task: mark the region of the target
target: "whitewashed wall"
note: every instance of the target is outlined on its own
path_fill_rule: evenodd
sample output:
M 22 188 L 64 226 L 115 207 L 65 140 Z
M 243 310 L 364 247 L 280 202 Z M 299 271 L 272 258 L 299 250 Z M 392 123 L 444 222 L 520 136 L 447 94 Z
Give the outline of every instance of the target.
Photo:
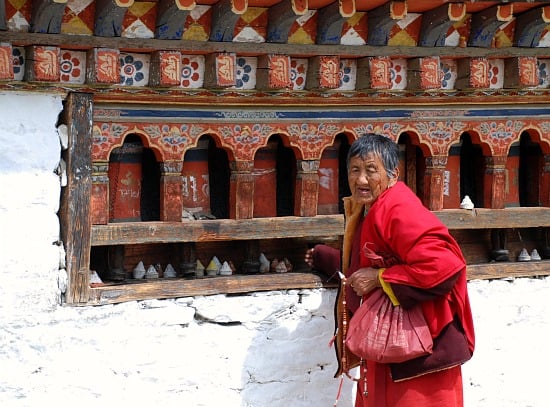
M 59 95 L 0 93 L 0 260 L 2 277 L 0 285 L 0 406 L 29 407 L 53 404 L 87 406 L 133 405 L 142 406 L 314 407 L 333 406 L 339 380 L 333 378 L 335 361 L 328 343 L 332 332 L 334 291 L 328 290 L 296 290 L 236 296 L 214 296 L 137 302 L 95 307 L 65 307 L 60 304 L 66 280 L 62 249 L 57 244 L 60 229 L 57 215 L 61 187 L 59 178 L 54 172 L 60 158 L 60 147 L 56 130 L 57 117 L 61 110 L 63 97 Z M 545 343 L 549 328 L 550 303 L 547 299 L 550 280 L 546 278 L 470 282 L 470 292 L 476 323 L 478 344 L 475 358 L 464 366 L 466 407 L 543 407 L 547 406 L 545 375 L 535 372 L 533 366 L 543 368 L 550 364 L 548 348 Z M 352 407 L 352 385 L 347 381 L 339 406 Z

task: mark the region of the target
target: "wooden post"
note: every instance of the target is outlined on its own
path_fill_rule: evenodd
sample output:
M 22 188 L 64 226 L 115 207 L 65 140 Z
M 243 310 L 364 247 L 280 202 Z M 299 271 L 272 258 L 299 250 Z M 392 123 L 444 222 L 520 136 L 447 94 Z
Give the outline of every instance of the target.
M 483 183 L 484 187 L 483 207 L 497 209 L 503 209 L 505 206 L 505 191 L 506 169 L 507 155 L 502 156 L 492 156 L 486 157 L 486 163 Z
M 541 206 L 546 207 L 550 207 L 550 154 L 544 154 L 543 158 L 544 160 L 541 177 L 540 188 L 540 198 Z
M 94 161 L 92 164 L 92 191 L 90 199 L 92 224 L 107 224 L 109 220 L 109 179 L 108 175 L 109 161 Z
M 427 205 L 430 210 L 434 211 L 443 209 L 443 199 L 444 173 L 447 162 L 447 156 L 432 156 L 426 158 L 426 174 L 425 191 L 424 195 L 426 202 L 423 203 Z
M 320 163 L 319 160 L 300 160 L 297 164 L 297 171 L 295 195 L 295 205 L 294 212 L 296 215 L 308 217 L 317 215 L 317 210 L 319 187 L 319 174 L 318 172 Z M 337 201 L 336 203 L 336 211 L 337 209 Z
M 67 292 L 65 297 L 68 304 L 87 303 L 89 296 L 91 233 L 91 219 L 90 200 L 92 185 L 91 153 L 92 147 L 92 95 L 81 93 L 68 93 L 63 120 L 68 125 L 68 148 L 64 153 L 64 158 L 67 164 L 67 186 L 62 189 L 60 212 L 61 228 L 61 237 L 65 245 L 68 280 Z
M 253 216 L 253 210 L 254 206 L 253 202 L 254 196 L 254 176 L 253 171 L 254 161 L 234 161 L 230 163 L 231 172 L 230 181 L 230 218 L 235 219 L 251 219 Z
M 183 163 L 179 161 L 161 163 L 161 173 L 160 186 L 161 190 L 160 199 L 161 221 L 175 221 L 180 222 L 182 218 L 183 205 L 182 190 L 182 171 Z

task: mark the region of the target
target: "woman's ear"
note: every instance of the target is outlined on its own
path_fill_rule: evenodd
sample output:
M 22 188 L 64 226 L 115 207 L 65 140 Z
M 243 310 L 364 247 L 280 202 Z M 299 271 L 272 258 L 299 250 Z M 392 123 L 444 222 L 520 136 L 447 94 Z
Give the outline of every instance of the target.
M 391 187 L 396 184 L 399 178 L 400 171 L 398 166 L 394 171 L 394 176 L 389 179 L 388 187 Z

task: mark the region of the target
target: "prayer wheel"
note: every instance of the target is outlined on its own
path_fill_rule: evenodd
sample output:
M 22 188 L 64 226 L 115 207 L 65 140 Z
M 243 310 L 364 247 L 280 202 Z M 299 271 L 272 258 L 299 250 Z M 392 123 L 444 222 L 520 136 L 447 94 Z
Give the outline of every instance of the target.
M 276 169 L 277 159 L 277 142 L 269 142 L 267 146 L 258 150 L 255 156 L 253 173 L 254 175 L 254 202 L 253 217 L 273 217 L 277 216 L 277 173 Z
M 108 174 L 109 180 L 109 216 L 110 222 L 141 221 L 141 194 L 142 172 L 142 157 L 143 147 L 141 142 L 125 142 L 122 146 L 114 149 L 111 154 L 110 158 Z
M 182 196 L 183 210 L 192 214 L 199 213 L 199 212 L 209 214 L 210 210 L 209 169 L 208 156 L 208 140 L 200 140 L 196 148 L 191 148 L 185 153 L 182 172 Z

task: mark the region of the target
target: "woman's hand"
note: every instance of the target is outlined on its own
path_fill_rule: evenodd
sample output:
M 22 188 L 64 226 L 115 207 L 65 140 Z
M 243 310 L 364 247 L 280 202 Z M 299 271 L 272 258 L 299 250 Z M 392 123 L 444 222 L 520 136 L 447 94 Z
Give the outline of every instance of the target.
M 305 253 L 304 260 L 305 262 L 309 267 L 313 267 L 313 256 L 314 248 L 309 248 Z
M 354 272 L 351 276 L 347 278 L 347 284 L 355 291 L 358 296 L 362 296 L 368 293 L 374 289 L 381 286 L 378 276 L 378 269 L 373 268 L 369 267 L 363 267 Z

